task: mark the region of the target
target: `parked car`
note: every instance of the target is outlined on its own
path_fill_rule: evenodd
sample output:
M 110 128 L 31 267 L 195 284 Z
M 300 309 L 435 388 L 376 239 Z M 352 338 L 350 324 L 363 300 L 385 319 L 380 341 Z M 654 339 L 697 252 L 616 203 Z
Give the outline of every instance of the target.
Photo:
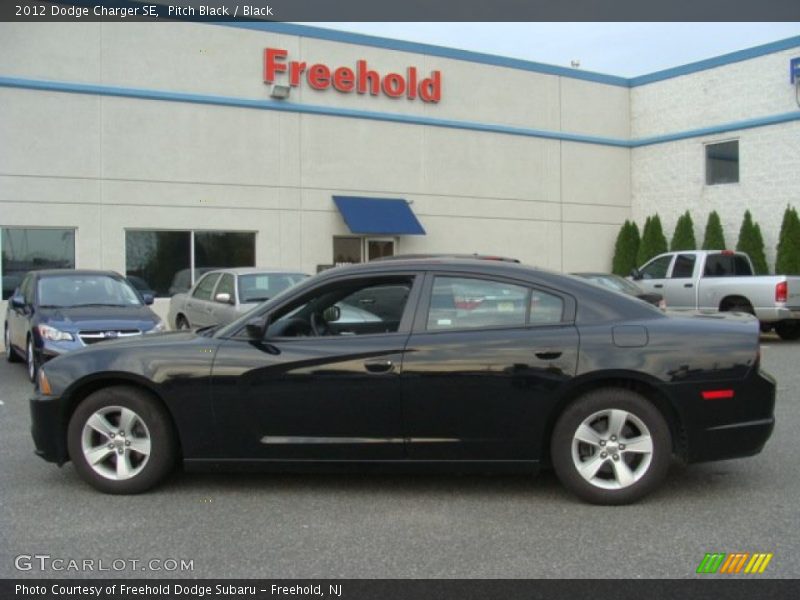
M 764 332 L 774 329 L 782 339 L 791 340 L 800 338 L 800 277 L 783 275 L 767 276 L 755 276 L 749 256 L 743 252 L 711 251 L 684 251 L 661 254 L 631 273 L 631 277 L 646 290 L 662 293 L 669 308 L 676 310 L 691 310 L 744 312 L 757 316 Z
M 250 268 L 243 267 L 210 271 L 204 274 L 186 294 L 178 293 L 171 297 L 167 321 L 176 329 L 188 329 L 228 323 L 252 309 L 260 303 L 288 289 L 308 276 L 291 270 Z
M 572 274 L 613 290 L 636 297 L 657 307 L 662 309 L 666 309 L 666 304 L 661 294 L 646 292 L 640 287 L 634 283 L 618 275 L 608 273 L 594 272 L 571 273 Z
M 153 303 L 152 296 L 141 297 L 124 277 L 114 271 L 74 270 L 42 270 L 28 273 L 7 304 L 4 332 L 6 356 L 9 363 L 25 359 L 30 379 L 34 382 L 38 366 L 54 357 L 102 341 L 164 331 L 164 323 L 145 305 Z
M 133 288 L 139 293 L 142 298 L 149 296 L 153 298 L 157 295 L 156 291 L 147 282 L 147 281 L 140 277 L 132 275 L 127 275 L 126 278 Z
M 37 394 L 31 399 L 32 431 L 39 456 L 60 465 L 71 459 L 79 475 L 103 493 L 138 493 L 163 480 L 179 460 L 189 469 L 249 468 L 282 469 L 376 465 L 405 468 L 498 469 L 532 473 L 551 464 L 564 485 L 587 501 L 614 505 L 631 502 L 654 490 L 664 477 L 674 454 L 690 463 L 748 456 L 758 453 L 772 434 L 775 381 L 760 369 L 758 322 L 748 315 L 667 314 L 648 304 L 573 277 L 506 262 L 474 260 L 393 260 L 332 269 L 308 279 L 225 326 L 121 341 L 56 359 L 40 369 Z M 526 297 L 522 306 L 497 304 L 477 321 L 472 315 L 434 306 L 434 298 L 478 286 L 493 297 Z M 380 293 L 384 287 L 392 290 L 381 319 L 340 325 L 341 306 Z
M 192 269 L 181 269 L 175 273 L 167 293 L 170 298 L 176 294 L 188 292 L 192 286 Z M 194 269 L 194 278 L 197 279 L 203 274 L 218 269 L 215 267 L 198 267 Z

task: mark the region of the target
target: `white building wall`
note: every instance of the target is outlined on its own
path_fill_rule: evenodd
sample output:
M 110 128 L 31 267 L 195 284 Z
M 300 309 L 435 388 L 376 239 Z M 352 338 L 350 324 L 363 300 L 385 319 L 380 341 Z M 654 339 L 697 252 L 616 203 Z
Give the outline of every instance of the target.
M 790 123 L 686 140 L 634 149 L 632 157 L 632 173 L 633 217 L 641 226 L 647 216 L 659 213 L 666 235 L 670 238 L 679 216 L 688 209 L 694 219 L 696 240 L 701 244 L 708 214 L 715 209 L 721 217 L 727 244 L 731 248 L 735 247 L 745 210 L 750 210 L 755 221 L 759 223 L 764 239 L 768 265 L 773 268 L 783 212 L 788 203 L 800 208 L 800 169 L 797 164 L 800 153 L 800 120 Z M 705 185 L 705 142 L 739 139 L 740 153 L 740 180 L 738 184 Z
M 696 240 L 701 244 L 708 215 L 713 209 L 719 213 L 724 227 L 727 245 L 732 248 L 736 245 L 744 211 L 749 209 L 761 227 L 769 267 L 773 267 L 782 217 L 786 204 L 800 205 L 800 120 L 786 123 L 739 130 L 635 148 L 632 152 L 631 167 L 632 216 L 641 226 L 647 216 L 659 213 L 667 238 L 671 238 L 678 217 L 688 209 L 694 219 Z M 784 114 L 798 111 L 794 88 L 789 82 L 789 59 L 800 55 L 800 47 L 654 83 L 631 88 L 631 128 L 634 139 L 679 132 Z M 705 185 L 705 144 L 739 139 L 739 183 Z
M 2 226 L 68 225 L 76 227 L 76 266 L 125 270 L 125 228 L 255 230 L 257 264 L 298 268 L 310 272 L 332 261 L 332 236 L 350 234 L 330 198 L 335 194 L 407 198 L 428 234 L 400 237 L 399 252 L 487 252 L 508 255 L 552 269 L 606 269 L 610 263 L 612 234 L 630 214 L 630 150 L 465 129 L 169 101 L 0 88 L 0 138 L 7 141 L 0 155 Z M 261 100 L 269 98 L 262 79 L 263 51 L 267 46 L 287 49 L 288 59 L 354 67 L 359 58 L 381 74 L 416 66 L 422 78 L 435 68 L 442 72 L 443 90 L 440 104 L 309 89 L 305 84 L 291 91 L 291 103 L 622 138 L 629 135 L 629 92 L 627 88 L 440 57 L 228 27 L 186 23 L 150 24 L 85 23 L 81 24 L 0 24 L 2 76 Z

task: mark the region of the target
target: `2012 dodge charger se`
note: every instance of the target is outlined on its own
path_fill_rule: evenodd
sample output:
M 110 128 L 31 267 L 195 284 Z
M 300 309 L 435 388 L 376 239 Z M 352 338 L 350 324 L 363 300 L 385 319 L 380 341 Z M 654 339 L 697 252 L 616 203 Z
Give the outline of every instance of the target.
M 230 325 L 193 332 L 177 332 L 107 343 L 59 357 L 42 368 L 31 406 L 37 454 L 60 465 L 71 459 L 80 475 L 98 490 L 110 493 L 139 493 L 161 481 L 180 460 L 185 468 L 249 468 L 346 467 L 379 463 L 385 466 L 498 469 L 532 472 L 551 464 L 564 485 L 586 501 L 618 505 L 639 499 L 661 483 L 673 455 L 692 463 L 758 454 L 774 429 L 775 382 L 759 368 L 759 322 L 746 315 L 670 316 L 649 305 L 579 279 L 512 263 L 462 259 L 414 259 L 377 262 L 328 270 L 273 298 Z M 349 307 L 372 313 L 376 318 L 356 322 L 340 318 Z

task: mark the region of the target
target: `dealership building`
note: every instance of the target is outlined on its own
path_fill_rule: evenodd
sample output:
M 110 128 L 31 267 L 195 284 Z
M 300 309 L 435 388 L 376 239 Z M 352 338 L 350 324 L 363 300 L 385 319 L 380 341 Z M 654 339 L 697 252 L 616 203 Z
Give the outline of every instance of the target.
M 104 268 L 128 274 L 163 298 L 191 283 L 193 269 L 243 265 L 291 268 L 311 273 L 330 265 L 401 253 L 454 252 L 499 254 L 558 271 L 609 270 L 615 238 L 623 221 L 659 214 L 669 237 L 680 213 L 690 209 L 699 239 L 709 211 L 720 213 L 729 245 L 734 245 L 745 208 L 759 221 L 772 265 L 783 211 L 788 202 L 800 206 L 800 88 L 790 80 L 792 59 L 800 58 L 800 36 L 647 75 L 627 78 L 433 46 L 282 23 L 1 23 L 0 32 L 0 218 L 4 300 L 27 269 L 47 267 Z

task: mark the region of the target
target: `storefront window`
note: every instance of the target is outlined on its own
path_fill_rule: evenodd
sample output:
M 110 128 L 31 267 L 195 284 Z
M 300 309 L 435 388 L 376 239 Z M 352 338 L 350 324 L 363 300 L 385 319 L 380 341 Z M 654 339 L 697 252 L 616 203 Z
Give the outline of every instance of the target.
M 255 266 L 255 233 L 249 232 L 236 232 L 204 231 L 194 233 L 195 268 L 202 268 L 208 267 L 215 268 L 221 268 L 251 266 Z
M 708 144 L 705 146 L 706 154 L 706 185 L 712 185 L 739 182 L 739 142 L 737 140 L 722 143 Z
M 190 269 L 191 233 L 187 231 L 126 231 L 126 275 L 130 277 L 137 289 L 141 287 L 149 288 L 158 296 L 169 296 L 176 292 L 171 290 L 176 286 L 187 289 L 191 283 Z M 145 283 L 136 285 L 138 281 Z
M 255 232 L 197 231 L 167 231 L 127 230 L 126 235 L 126 274 L 140 291 L 147 290 L 159 297 L 167 297 L 188 291 L 196 280 L 204 273 L 217 268 L 255 266 Z
M 0 261 L 0 279 L 2 279 L 2 299 L 8 299 L 21 282 L 27 271 L 46 269 L 68 269 L 75 268 L 75 229 L 25 228 L 0 228 L 0 241 L 2 245 L 2 257 Z
M 362 239 L 358 237 L 333 237 L 333 257 L 335 265 L 358 263 L 362 263 Z

